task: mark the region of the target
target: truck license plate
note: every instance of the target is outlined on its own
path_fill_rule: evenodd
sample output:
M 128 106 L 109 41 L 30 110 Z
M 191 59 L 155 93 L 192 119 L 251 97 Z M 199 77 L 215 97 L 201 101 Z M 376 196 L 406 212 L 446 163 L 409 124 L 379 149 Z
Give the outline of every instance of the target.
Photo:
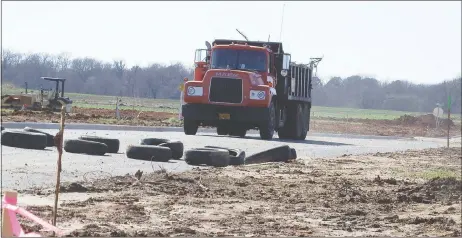
M 219 119 L 224 120 L 229 120 L 230 118 L 230 114 L 228 113 L 219 113 Z

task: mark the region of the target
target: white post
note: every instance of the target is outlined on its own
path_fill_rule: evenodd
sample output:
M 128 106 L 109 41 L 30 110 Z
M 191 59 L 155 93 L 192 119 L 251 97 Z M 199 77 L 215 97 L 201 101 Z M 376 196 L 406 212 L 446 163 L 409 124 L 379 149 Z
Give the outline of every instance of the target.
M 117 120 L 120 120 L 120 116 L 119 107 L 118 108 L 119 104 L 119 100 L 120 99 L 116 98 L 116 116 Z
M 184 89 L 184 84 L 180 85 L 180 100 L 179 113 L 178 118 L 179 120 L 183 120 L 182 111 L 182 106 L 184 103 L 184 97 L 183 93 Z
M 183 119 L 182 114 L 183 97 L 183 92 L 181 92 L 180 95 L 180 101 L 179 112 L 178 119 L 181 120 Z

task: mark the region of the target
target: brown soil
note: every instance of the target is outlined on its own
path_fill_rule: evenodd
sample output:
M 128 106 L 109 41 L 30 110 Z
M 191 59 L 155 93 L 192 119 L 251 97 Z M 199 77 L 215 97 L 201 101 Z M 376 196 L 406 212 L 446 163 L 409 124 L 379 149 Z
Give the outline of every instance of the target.
M 66 118 L 66 123 L 81 123 L 104 124 L 134 125 L 145 126 L 180 126 L 171 118 L 177 118 L 179 114 L 164 112 L 159 112 L 145 111 L 141 112 L 136 110 L 120 110 L 121 119 L 117 121 L 114 110 L 104 109 L 96 109 L 73 107 L 72 112 Z M 11 121 L 16 122 L 39 122 L 58 123 L 60 120 L 60 114 L 46 111 L 12 111 L 10 112 L 2 111 L 2 121 L 5 122 Z
M 351 119 L 327 118 L 311 119 L 310 131 L 316 132 L 356 134 L 390 136 L 399 136 L 412 137 L 416 136 L 429 137 L 442 137 L 447 135 L 447 119 L 443 120 L 439 128 L 435 129 L 435 117 L 431 114 L 418 117 L 406 115 L 394 120 Z M 179 114 L 164 112 L 142 112 L 134 110 L 120 110 L 121 120 L 116 120 L 114 110 L 104 109 L 94 109 L 74 107 L 72 112 L 66 118 L 66 123 L 117 124 L 122 125 L 145 126 L 182 126 L 182 122 L 177 119 Z M 2 122 L 12 121 L 17 122 L 46 122 L 57 123 L 61 120 L 59 113 L 45 112 L 19 111 L 2 111 Z M 450 136 L 457 136 L 461 135 L 461 124 L 450 121 L 449 123 L 451 127 Z
M 89 193 L 91 197 L 83 201 L 69 201 L 61 203 L 57 223 L 59 227 L 68 228 L 69 236 L 461 236 L 461 195 L 462 183 L 460 179 L 461 147 L 448 149 L 444 148 L 394 153 L 379 153 L 366 155 L 310 160 L 298 160 L 287 164 L 273 163 L 209 169 L 203 168 L 181 173 L 155 172 L 143 175 L 140 181 L 130 175 L 63 185 L 65 192 Z M 28 210 L 47 219 L 51 219 L 52 206 L 27 206 Z M 427 178 L 426 174 L 431 174 L 436 170 L 455 172 L 456 177 L 444 176 Z M 32 226 L 30 222 L 23 221 L 28 230 L 38 231 L 41 226 Z M 44 191 L 31 190 L 20 193 L 51 194 L 52 190 Z

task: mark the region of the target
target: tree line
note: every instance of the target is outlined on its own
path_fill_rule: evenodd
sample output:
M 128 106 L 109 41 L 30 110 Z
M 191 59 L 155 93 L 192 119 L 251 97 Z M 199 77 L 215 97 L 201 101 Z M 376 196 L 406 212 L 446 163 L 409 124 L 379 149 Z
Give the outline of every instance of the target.
M 178 88 L 185 77 L 193 78 L 193 69 L 179 63 L 170 65 L 152 64 L 147 67 L 127 67 L 124 61 L 103 62 L 90 57 L 72 59 L 66 54 L 53 55 L 42 53 L 23 54 L 5 49 L 2 53 L 2 83 L 11 83 L 18 87 L 23 87 L 26 81 L 29 88 L 37 89 L 41 87 L 48 88 L 53 87 L 39 78 L 43 76 L 67 78 L 65 90 L 67 92 L 147 98 L 157 98 L 178 99 L 180 95 Z M 327 79 L 313 78 L 313 105 L 321 106 L 346 107 L 368 109 L 381 109 L 420 112 L 431 112 L 438 102 L 446 107 L 448 94 L 452 97 L 452 112 L 461 113 L 462 109 L 461 105 L 462 81 L 460 77 L 437 84 L 416 84 L 403 80 L 398 80 L 390 82 L 382 82 L 370 77 L 352 76 L 346 78 L 334 77 Z

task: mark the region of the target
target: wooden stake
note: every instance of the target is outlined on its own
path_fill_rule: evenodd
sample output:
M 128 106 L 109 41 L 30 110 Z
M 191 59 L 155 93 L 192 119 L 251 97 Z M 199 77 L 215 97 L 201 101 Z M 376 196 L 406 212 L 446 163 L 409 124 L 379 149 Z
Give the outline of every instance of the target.
M 53 216 L 52 225 L 56 227 L 57 212 L 58 200 L 60 189 L 60 174 L 62 169 L 61 164 L 63 149 L 63 137 L 65 118 L 65 106 L 62 106 L 61 111 L 61 120 L 60 131 L 56 134 L 55 139 L 54 141 L 58 151 L 57 172 L 56 183 L 55 198 L 54 203 Z
M 449 135 L 450 131 L 450 108 L 448 108 L 448 120 L 447 125 L 448 123 L 447 134 L 447 146 L 449 149 L 449 143 L 450 133 Z

